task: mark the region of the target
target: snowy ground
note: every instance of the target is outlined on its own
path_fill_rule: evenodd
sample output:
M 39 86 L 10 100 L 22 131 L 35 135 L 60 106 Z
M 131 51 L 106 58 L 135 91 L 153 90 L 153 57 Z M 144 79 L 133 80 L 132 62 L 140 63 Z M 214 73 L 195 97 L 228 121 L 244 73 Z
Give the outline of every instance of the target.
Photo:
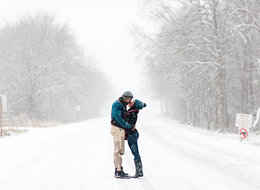
M 108 190 L 125 189 L 144 190 L 210 190 L 260 190 L 260 143 L 255 140 L 240 143 L 238 135 L 222 135 L 188 126 L 181 125 L 158 115 L 141 114 L 137 125 L 140 135 L 139 143 L 141 156 L 142 157 L 145 177 L 140 179 L 114 179 L 113 174 L 114 170 L 113 161 L 113 142 L 110 133 L 109 118 L 94 119 L 71 125 L 49 128 L 32 129 L 25 133 L 15 136 L 0 139 L 0 190 L 93 190 L 97 189 Z M 134 175 L 134 161 L 127 144 L 126 145 L 126 153 L 123 158 L 124 171 Z

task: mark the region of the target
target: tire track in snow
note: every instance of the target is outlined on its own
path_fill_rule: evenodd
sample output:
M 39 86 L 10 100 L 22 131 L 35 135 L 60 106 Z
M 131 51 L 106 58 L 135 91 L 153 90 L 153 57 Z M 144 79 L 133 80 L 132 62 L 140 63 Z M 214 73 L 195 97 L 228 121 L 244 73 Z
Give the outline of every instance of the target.
M 49 175 L 54 168 L 57 172 L 57 167 L 59 166 L 62 161 L 62 160 L 66 159 L 66 157 L 72 153 L 76 145 L 77 146 L 81 140 L 80 138 L 77 138 L 72 141 L 69 147 L 64 147 L 64 150 L 60 153 L 59 154 L 57 158 L 50 163 L 48 165 L 37 177 L 32 183 L 30 188 L 27 189 L 30 190 L 34 189 L 35 185 L 36 187 L 38 183 L 43 180 L 46 180 L 46 175 L 48 179 L 48 177 L 53 176 L 54 175 Z M 51 181 L 50 179 L 49 183 Z
M 75 137 L 71 138 L 70 130 L 64 134 L 63 134 L 57 138 L 51 139 L 50 141 L 46 141 L 46 144 L 39 146 L 41 147 L 34 146 L 29 149 L 30 150 L 29 155 L 22 155 L 23 159 L 18 161 L 16 172 L 12 174 L 12 176 L 8 179 L 6 181 L 0 189 L 13 189 L 12 187 L 16 182 L 22 183 L 20 188 L 23 189 L 22 185 L 26 186 L 25 190 L 26 189 L 32 189 L 39 181 L 44 180 L 49 171 L 57 166 L 62 159 L 66 158 L 66 156 L 70 154 L 74 147 L 79 142 L 81 138 Z M 74 132 L 77 133 L 78 129 L 76 127 Z M 94 130 L 93 128 L 89 133 Z M 44 169 L 42 165 L 45 165 Z M 22 179 L 25 182 L 21 182 Z
M 216 158 L 214 158 L 214 154 L 212 155 L 207 155 L 208 153 L 209 152 L 205 153 L 205 151 L 199 151 L 203 149 L 203 148 L 198 146 L 200 145 L 195 143 L 190 142 L 186 139 L 184 139 L 184 137 L 179 138 L 179 137 L 174 141 L 168 139 L 169 133 L 165 134 L 164 134 L 162 129 L 161 133 L 160 133 L 152 128 L 149 128 L 149 130 L 145 130 L 145 133 L 150 136 L 159 143 L 167 147 L 168 151 L 171 152 L 179 153 L 184 156 L 185 156 L 188 161 L 189 159 L 189 162 L 193 162 L 195 161 L 201 165 L 206 165 L 211 168 L 215 168 L 224 174 L 224 172 L 226 176 L 227 174 L 225 171 L 221 170 L 221 166 L 219 166 L 220 168 L 216 167 L 214 161 L 216 161 Z M 233 189 L 234 187 L 229 185 L 231 184 L 227 181 L 222 181 L 223 186 L 225 184 L 226 188 Z M 236 180 L 239 185 L 236 186 L 238 187 L 242 187 L 247 188 L 251 185 L 246 185 L 245 183 L 241 183 L 237 180 Z M 227 175 L 227 178 L 231 179 L 235 179 Z M 259 189 L 256 187 L 251 186 L 251 188 L 254 189 Z M 176 134 L 172 135 L 172 139 L 174 139 Z M 210 157 L 213 159 L 206 159 Z M 211 170 L 215 173 L 217 171 Z M 195 164 L 195 166 L 197 165 L 199 164 Z M 230 183 L 233 184 L 235 183 Z
M 148 190 L 155 190 L 154 186 L 152 184 L 148 178 L 147 179 L 144 172 L 144 177 L 138 178 L 133 178 L 129 180 L 134 180 L 138 182 L 140 186 L 141 185 L 143 188 L 141 189 Z M 130 159 L 130 155 L 127 155 L 128 157 L 127 161 L 128 165 L 132 168 L 131 166 L 133 165 L 134 161 Z M 129 148 L 127 144 L 126 145 L 127 147 L 125 148 Z M 144 164 L 143 166 L 143 171 L 144 169 Z M 135 171 L 135 168 L 134 169 Z
M 49 151 L 48 150 L 55 144 L 60 144 L 60 142 L 63 142 L 64 138 L 67 134 L 64 135 L 59 137 L 60 138 L 55 139 L 44 146 L 40 151 L 40 153 L 37 149 L 35 154 L 34 150 L 38 148 L 34 146 L 31 149 L 30 147 L 30 152 L 27 153 L 30 155 L 19 155 L 24 158 L 18 161 L 18 163 L 23 163 L 16 166 L 18 166 L 18 169 L 16 169 L 16 173 L 11 176 L 10 178 L 5 180 L 6 181 L 2 187 L 0 188 L 3 189 L 8 188 L 9 185 L 15 183 L 18 177 L 19 176 L 23 176 L 22 174 L 27 172 L 29 168 L 30 169 L 33 169 L 35 163 L 36 165 L 40 163 L 40 160 L 45 159 L 43 158 L 50 156 L 46 154 L 43 154 Z M 31 162 L 31 158 L 39 159 L 40 158 L 39 162 L 36 162 L 38 160 L 32 160 L 35 161 L 35 162 Z M 17 164 L 14 161 L 15 165 Z M 16 158 L 13 159 L 17 159 L 17 156 Z

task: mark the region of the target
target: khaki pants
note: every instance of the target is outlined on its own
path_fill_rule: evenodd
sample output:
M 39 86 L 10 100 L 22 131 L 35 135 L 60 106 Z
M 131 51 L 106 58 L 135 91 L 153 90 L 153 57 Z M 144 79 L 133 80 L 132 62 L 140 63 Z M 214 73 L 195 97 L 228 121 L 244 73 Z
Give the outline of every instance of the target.
M 111 129 L 111 133 L 114 138 L 114 164 L 117 171 L 120 171 L 122 166 L 122 155 L 124 155 L 125 148 L 124 146 L 125 130 L 121 128 L 117 127 L 113 125 L 112 125 Z

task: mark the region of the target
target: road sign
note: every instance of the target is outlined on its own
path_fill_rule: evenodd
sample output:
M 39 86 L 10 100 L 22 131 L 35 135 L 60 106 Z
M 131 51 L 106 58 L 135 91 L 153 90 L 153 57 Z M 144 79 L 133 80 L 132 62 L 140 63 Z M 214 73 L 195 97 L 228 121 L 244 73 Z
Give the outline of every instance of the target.
M 236 127 L 243 128 L 251 128 L 252 124 L 252 122 L 253 116 L 250 114 L 242 114 L 240 113 L 236 115 Z
M 247 129 L 243 128 L 242 128 L 238 131 L 240 132 L 239 135 L 240 133 L 240 138 L 243 139 L 244 139 L 248 136 L 248 132 Z
M 245 139 L 248 137 L 249 127 L 250 129 L 252 127 L 252 123 L 253 117 L 251 114 L 246 114 L 240 113 L 236 115 L 236 127 L 240 128 L 239 129 L 239 134 L 241 141 L 244 139 Z

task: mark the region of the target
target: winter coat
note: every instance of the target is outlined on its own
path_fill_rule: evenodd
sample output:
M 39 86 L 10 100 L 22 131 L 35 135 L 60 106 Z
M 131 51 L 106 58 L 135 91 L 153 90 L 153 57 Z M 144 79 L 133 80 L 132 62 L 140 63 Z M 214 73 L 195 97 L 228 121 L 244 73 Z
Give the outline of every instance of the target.
M 126 113 L 124 118 L 126 122 L 130 124 L 131 125 L 135 125 L 137 121 L 137 116 L 139 112 L 139 110 L 143 108 L 144 107 L 146 107 L 146 104 L 142 102 L 141 101 L 136 99 L 135 101 L 134 99 L 134 104 L 130 107 Z
M 114 126 L 120 127 L 126 129 L 131 129 L 132 127 L 131 125 L 126 122 L 123 118 L 124 118 L 127 111 L 126 108 L 126 103 L 124 102 L 122 97 L 121 97 L 116 101 L 114 102 L 112 106 L 111 117 L 111 124 L 116 125 Z
M 142 102 L 141 101 L 136 99 L 134 102 L 134 103 L 129 109 L 126 113 L 125 117 L 124 118 L 125 121 L 131 125 L 135 125 L 137 121 L 139 110 L 143 108 L 144 107 L 146 107 L 146 104 Z M 126 132 L 126 136 L 125 139 L 127 139 L 129 135 L 131 135 L 135 133 L 136 132 L 128 129 L 126 129 L 125 132 Z M 137 130 L 136 131 L 137 133 Z

